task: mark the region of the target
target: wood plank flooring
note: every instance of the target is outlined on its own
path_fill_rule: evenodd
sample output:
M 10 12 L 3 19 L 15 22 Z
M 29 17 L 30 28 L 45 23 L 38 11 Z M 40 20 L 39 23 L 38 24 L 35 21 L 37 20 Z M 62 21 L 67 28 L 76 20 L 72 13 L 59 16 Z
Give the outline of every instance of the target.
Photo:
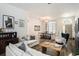
M 75 49 L 75 40 L 71 39 L 69 39 L 67 43 L 67 48 L 63 48 L 60 54 L 60 56 L 68 56 L 71 52 L 73 56 L 75 54 L 73 53 Z M 46 55 L 47 54 L 53 56 L 57 56 L 56 50 L 55 52 L 54 50 L 52 51 L 51 49 L 47 49 Z M 41 52 L 42 50 L 40 46 L 39 45 L 35 45 L 37 46 L 31 47 Z M 52 40 L 42 39 L 40 41 L 40 45 L 41 43 L 41 42 L 48 41 L 53 43 L 53 41 Z

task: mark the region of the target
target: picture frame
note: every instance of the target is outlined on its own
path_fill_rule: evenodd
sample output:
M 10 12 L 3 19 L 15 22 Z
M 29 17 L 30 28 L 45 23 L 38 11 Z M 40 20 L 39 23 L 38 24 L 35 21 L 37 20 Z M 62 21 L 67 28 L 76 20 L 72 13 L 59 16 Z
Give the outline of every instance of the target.
M 18 21 L 15 21 L 15 24 L 18 24 Z
M 3 15 L 3 28 L 8 28 L 6 29 L 14 28 L 14 19 L 16 19 L 12 16 L 7 15 Z
M 19 20 L 19 27 L 24 27 L 24 20 L 20 19 Z
M 40 25 L 34 25 L 34 31 L 40 31 Z

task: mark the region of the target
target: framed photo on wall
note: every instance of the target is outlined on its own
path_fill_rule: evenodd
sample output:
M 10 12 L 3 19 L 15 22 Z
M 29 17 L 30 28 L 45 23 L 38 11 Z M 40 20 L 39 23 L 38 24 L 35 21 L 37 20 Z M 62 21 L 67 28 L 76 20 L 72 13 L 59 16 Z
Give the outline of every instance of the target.
M 19 27 L 24 27 L 24 20 L 19 19 Z
M 3 15 L 3 28 L 14 28 L 14 17 L 12 16 L 7 15 Z
M 34 31 L 40 31 L 40 25 L 34 25 Z

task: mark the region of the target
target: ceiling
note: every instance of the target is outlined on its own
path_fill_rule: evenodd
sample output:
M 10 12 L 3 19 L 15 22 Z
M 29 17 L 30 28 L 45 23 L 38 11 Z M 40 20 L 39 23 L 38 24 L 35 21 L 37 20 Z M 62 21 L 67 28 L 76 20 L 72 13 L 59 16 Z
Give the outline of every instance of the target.
M 78 14 L 79 8 L 79 4 L 77 3 L 54 3 L 50 4 L 46 3 L 9 3 L 10 5 L 15 6 L 22 9 L 26 11 L 26 13 L 28 13 L 32 15 L 33 16 L 51 16 L 52 18 L 55 17 L 61 17 L 65 15 L 66 17 L 67 15 L 74 16 L 77 12 Z

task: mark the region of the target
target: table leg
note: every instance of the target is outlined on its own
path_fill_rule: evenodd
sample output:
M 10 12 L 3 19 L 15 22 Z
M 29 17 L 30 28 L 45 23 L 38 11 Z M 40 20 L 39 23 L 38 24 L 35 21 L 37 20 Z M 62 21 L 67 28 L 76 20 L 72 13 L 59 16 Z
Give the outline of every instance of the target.
M 42 47 L 42 53 L 46 53 L 47 48 L 46 47 Z
M 57 51 L 57 56 L 60 56 L 60 51 Z

